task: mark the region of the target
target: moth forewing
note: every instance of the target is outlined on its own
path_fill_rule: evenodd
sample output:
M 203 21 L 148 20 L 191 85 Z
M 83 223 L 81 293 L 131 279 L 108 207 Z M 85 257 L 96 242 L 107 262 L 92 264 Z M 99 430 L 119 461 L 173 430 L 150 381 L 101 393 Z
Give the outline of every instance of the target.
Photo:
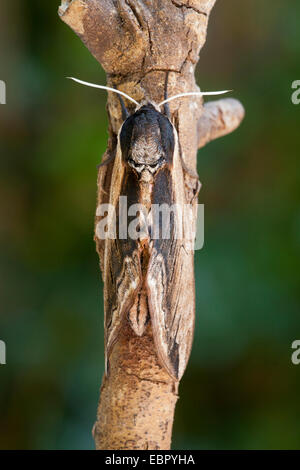
M 121 328 L 126 315 L 134 303 L 137 294 L 141 287 L 142 279 L 140 256 L 138 249 L 137 242 L 127 237 L 121 239 L 119 236 L 120 223 L 125 223 L 120 219 L 119 212 L 120 196 L 128 193 L 126 174 L 126 169 L 122 157 L 119 139 L 118 142 L 111 181 L 111 186 L 109 202 L 110 210 L 108 217 L 108 232 L 113 232 L 110 225 L 116 223 L 117 235 L 114 240 L 108 236 L 105 241 L 104 258 L 104 287 L 105 341 L 106 368 L 113 345 L 117 340 Z
M 193 339 L 195 310 L 195 296 L 193 267 L 193 251 L 188 249 L 190 241 L 185 238 L 186 234 L 184 230 L 184 219 L 175 216 L 170 223 L 171 232 L 170 239 L 159 238 L 153 241 L 153 248 L 150 258 L 146 281 L 153 334 L 158 356 L 162 365 L 175 380 L 180 380 L 184 372 L 190 353 Z M 182 208 L 181 213 L 184 214 L 184 208 L 186 201 L 184 178 L 183 170 L 178 150 L 177 130 L 173 127 L 175 143 L 171 167 L 155 179 L 154 183 L 153 202 L 160 203 L 159 198 L 163 194 L 164 200 L 168 199 L 170 205 L 175 204 Z M 164 188 L 159 188 L 160 184 Z

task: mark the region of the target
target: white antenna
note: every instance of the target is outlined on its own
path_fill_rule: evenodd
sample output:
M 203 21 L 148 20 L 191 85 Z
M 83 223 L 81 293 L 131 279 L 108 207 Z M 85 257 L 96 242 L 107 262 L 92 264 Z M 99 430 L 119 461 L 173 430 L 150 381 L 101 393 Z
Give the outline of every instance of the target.
M 73 77 L 67 77 L 67 78 L 79 83 L 90 87 L 102 89 L 110 91 L 121 95 L 125 97 L 136 105 L 139 106 L 140 106 L 138 102 L 125 93 L 119 90 L 109 87 L 91 83 L 80 80 Z
M 159 107 L 163 105 L 170 101 L 181 97 L 192 96 L 202 96 L 219 95 L 223 94 L 228 93 L 233 90 L 223 90 L 225 91 L 206 92 L 188 92 L 175 95 L 165 100 L 158 104 L 158 108 Z

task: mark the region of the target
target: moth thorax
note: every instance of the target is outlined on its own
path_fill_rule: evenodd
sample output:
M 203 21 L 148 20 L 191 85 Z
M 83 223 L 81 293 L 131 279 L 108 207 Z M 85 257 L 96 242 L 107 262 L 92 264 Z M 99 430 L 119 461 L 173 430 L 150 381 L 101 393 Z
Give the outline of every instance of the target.
M 128 161 L 129 165 L 135 169 L 138 174 L 141 174 L 145 169 L 149 172 L 154 175 L 158 170 L 165 162 L 164 153 L 160 142 L 156 134 L 148 134 L 140 136 L 132 143 L 131 148 L 130 157 Z

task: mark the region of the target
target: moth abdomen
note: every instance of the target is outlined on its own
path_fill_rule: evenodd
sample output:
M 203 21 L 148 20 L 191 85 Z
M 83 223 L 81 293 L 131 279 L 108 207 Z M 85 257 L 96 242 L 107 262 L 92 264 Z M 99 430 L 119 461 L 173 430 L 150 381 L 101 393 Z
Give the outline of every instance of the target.
M 131 326 L 133 330 L 138 336 L 142 336 L 148 323 L 150 319 L 147 294 L 145 290 L 146 289 L 142 289 L 137 295 L 135 299 L 134 303 L 130 310 L 128 314 L 128 319 Z

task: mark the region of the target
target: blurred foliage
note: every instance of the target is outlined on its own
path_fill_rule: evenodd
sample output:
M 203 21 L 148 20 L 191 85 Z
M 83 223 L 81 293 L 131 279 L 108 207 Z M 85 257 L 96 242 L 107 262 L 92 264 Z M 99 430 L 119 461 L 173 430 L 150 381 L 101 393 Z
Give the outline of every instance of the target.
M 203 185 L 199 201 L 205 204 L 205 247 L 196 253 L 197 318 L 195 340 L 190 363 L 181 385 L 175 420 L 173 447 L 191 449 L 299 448 L 300 434 L 298 419 L 299 412 L 300 368 L 291 364 L 291 342 L 300 337 L 299 298 L 300 195 L 299 190 L 299 128 L 300 108 L 291 104 L 291 82 L 300 78 L 299 62 L 300 42 L 300 2 L 272 2 L 227 0 L 218 2 L 211 16 L 207 43 L 202 52 L 197 74 L 199 84 L 205 90 L 232 88 L 246 108 L 246 118 L 238 132 L 210 144 L 199 152 L 198 172 Z M 1 4 L 0 37 L 1 79 L 7 82 L 7 104 L 0 109 L 1 167 L 0 178 L 1 218 L 1 301 L 0 338 L 7 342 L 7 366 L 0 366 L 0 449 L 93 449 L 91 430 L 94 421 L 103 366 L 103 313 L 102 284 L 93 239 L 97 166 L 105 149 L 107 136 L 106 95 L 69 82 L 64 78 L 71 75 L 105 84 L 105 73 L 73 32 L 58 19 L 55 2 L 19 1 Z

